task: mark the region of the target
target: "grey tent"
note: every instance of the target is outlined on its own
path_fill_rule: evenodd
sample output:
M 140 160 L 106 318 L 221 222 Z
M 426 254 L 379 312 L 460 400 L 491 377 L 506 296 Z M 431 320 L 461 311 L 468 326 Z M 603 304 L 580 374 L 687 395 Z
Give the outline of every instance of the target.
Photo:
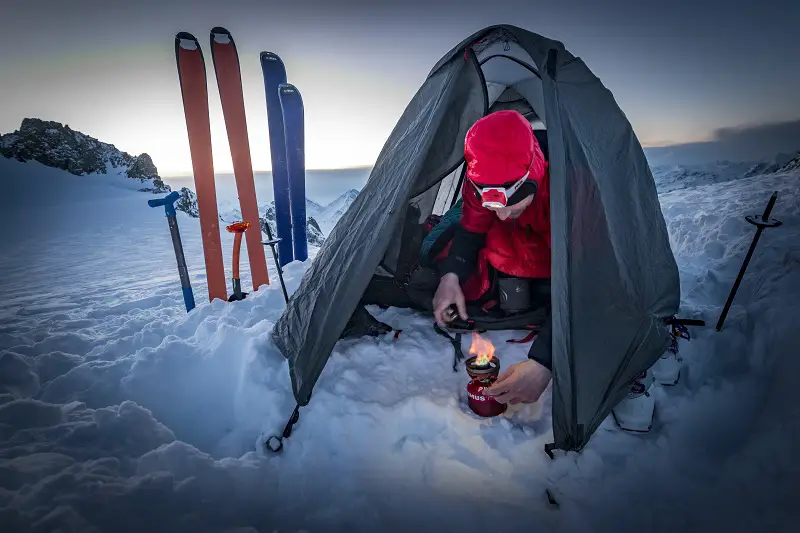
M 478 118 L 501 109 L 516 109 L 546 134 L 550 154 L 552 253 L 553 418 L 554 442 L 550 448 L 580 451 L 625 393 L 631 379 L 658 359 L 671 340 L 665 322 L 678 311 L 680 296 L 679 278 L 650 168 L 631 126 L 612 95 L 581 59 L 568 52 L 562 43 L 511 25 L 491 26 L 473 34 L 446 54 L 435 66 L 405 110 L 378 157 L 365 187 L 331 232 L 273 330 L 272 339 L 289 362 L 292 385 L 298 407 L 309 403 L 312 390 L 344 328 L 369 284 L 376 277 L 403 279 L 419 243 L 414 241 L 415 228 L 432 213 L 443 213 L 459 196 L 464 164 L 463 143 L 467 131 Z

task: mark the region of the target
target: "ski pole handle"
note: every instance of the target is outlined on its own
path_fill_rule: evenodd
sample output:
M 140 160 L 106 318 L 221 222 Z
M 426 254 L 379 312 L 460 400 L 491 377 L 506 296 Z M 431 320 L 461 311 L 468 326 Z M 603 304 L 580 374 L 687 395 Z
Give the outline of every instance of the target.
M 180 197 L 180 193 L 176 191 L 173 191 L 165 197 L 160 199 L 155 199 L 147 201 L 150 207 L 155 207 L 164 206 L 167 217 L 176 217 L 176 212 L 174 204 Z

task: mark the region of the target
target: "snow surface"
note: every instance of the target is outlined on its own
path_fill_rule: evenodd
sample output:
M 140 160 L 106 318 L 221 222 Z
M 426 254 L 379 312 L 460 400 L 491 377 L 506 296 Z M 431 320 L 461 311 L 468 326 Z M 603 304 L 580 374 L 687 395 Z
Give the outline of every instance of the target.
M 103 180 L 0 158 L 4 193 L 0 205 L 3 252 L 0 261 L 0 532 L 79 531 L 262 532 L 373 531 L 687 531 L 795 531 L 798 513 L 795 497 L 800 471 L 800 410 L 794 389 L 800 366 L 795 332 L 800 312 L 800 172 L 785 173 L 707 184 L 696 178 L 690 187 L 660 194 L 661 202 L 681 272 L 684 317 L 703 318 L 709 327 L 693 329 L 693 341 L 682 341 L 683 375 L 677 387 L 654 389 L 658 409 L 653 430 L 644 436 L 620 432 L 609 417 L 581 454 L 558 452 L 551 462 L 541 448 L 552 439 L 549 391 L 538 404 L 511 407 L 506 416 L 488 420 L 476 418 L 462 402 L 466 374 L 452 372 L 452 346 L 434 333 L 429 320 L 404 309 L 374 310 L 379 319 L 403 331 L 399 337 L 340 340 L 282 453 L 265 455 L 257 445 L 261 434 L 279 434 L 294 406 L 286 362 L 269 341 L 269 332 L 285 305 L 269 255 L 271 286 L 236 303 L 207 302 L 198 219 L 177 214 L 198 308 L 185 313 L 164 211 L 147 207 L 149 197 L 102 176 Z M 712 329 L 755 231 L 743 215 L 760 212 L 773 190 L 780 193 L 773 215 L 785 225 L 765 232 L 722 332 Z M 516 334 L 490 333 L 504 367 L 524 359 L 529 346 L 504 343 Z M 307 266 L 296 262 L 284 269 L 289 291 L 295 291 Z M 232 238 L 222 235 L 228 273 Z M 249 270 L 243 261 L 243 288 L 250 292 Z M 545 488 L 558 500 L 557 510 L 546 502 Z

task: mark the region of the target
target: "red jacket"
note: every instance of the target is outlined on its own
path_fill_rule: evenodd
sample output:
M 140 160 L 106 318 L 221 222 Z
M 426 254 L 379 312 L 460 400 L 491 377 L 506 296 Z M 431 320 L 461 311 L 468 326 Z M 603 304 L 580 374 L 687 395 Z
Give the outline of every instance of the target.
M 466 181 L 462 190 L 463 208 L 460 224 L 466 231 L 486 235 L 485 244 L 478 254 L 477 270 L 463 285 L 466 300 L 477 300 L 490 286 L 487 263 L 491 264 L 494 268 L 509 275 L 528 278 L 551 278 L 551 247 L 549 181 L 549 171 L 543 176 L 538 181 L 538 191 L 533 201 L 519 218 L 501 221 L 494 212 L 481 206 L 470 183 Z

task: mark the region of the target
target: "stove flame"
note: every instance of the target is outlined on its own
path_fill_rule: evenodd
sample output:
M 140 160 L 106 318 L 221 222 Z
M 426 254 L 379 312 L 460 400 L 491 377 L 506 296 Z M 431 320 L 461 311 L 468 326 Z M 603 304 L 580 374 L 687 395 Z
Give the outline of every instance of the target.
M 487 339 L 482 338 L 477 332 L 473 332 L 472 339 L 472 344 L 469 351 L 469 355 L 477 355 L 474 365 L 480 367 L 487 366 L 494 355 L 495 349 L 492 343 Z

